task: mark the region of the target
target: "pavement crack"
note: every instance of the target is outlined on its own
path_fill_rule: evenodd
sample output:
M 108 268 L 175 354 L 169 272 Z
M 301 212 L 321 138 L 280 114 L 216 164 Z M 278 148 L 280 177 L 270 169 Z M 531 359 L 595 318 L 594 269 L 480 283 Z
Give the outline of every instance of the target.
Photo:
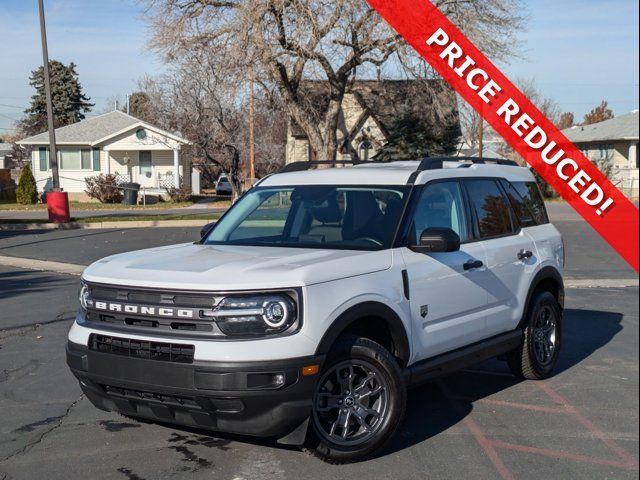
M 37 330 L 40 326 L 49 325 L 61 322 L 69 321 L 75 319 L 75 312 L 63 312 L 55 317 L 54 319 L 23 325 L 19 325 L 3 327 L 0 333 L 0 339 L 24 335 L 32 331 Z M 3 333 L 7 332 L 6 335 Z
M 52 432 L 61 426 L 66 417 L 70 414 L 73 408 L 84 398 L 84 394 L 81 394 L 78 398 L 71 403 L 66 409 L 64 413 L 57 418 L 57 422 L 52 425 L 41 433 L 38 437 L 24 445 L 21 449 L 1 459 L 0 460 L 0 465 L 14 457 L 28 453 L 33 448 L 40 443 Z

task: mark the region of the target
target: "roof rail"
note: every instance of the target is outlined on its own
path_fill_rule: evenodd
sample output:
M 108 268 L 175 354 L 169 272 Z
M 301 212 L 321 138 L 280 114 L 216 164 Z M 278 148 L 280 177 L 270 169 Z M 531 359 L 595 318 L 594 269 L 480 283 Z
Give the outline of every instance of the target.
M 309 170 L 314 167 L 319 166 L 327 166 L 334 167 L 338 165 L 357 165 L 367 163 L 374 163 L 370 161 L 348 160 L 337 160 L 333 161 L 329 160 L 325 160 L 319 161 L 299 161 L 290 163 L 284 166 L 278 173 L 286 173 L 304 171 Z
M 489 163 L 507 166 L 519 166 L 515 161 L 503 159 L 489 158 L 465 157 L 430 157 L 423 159 L 418 167 L 417 171 L 440 169 L 444 168 L 444 162 L 471 162 L 468 164 L 462 166 L 469 166 L 472 164 L 484 164 Z

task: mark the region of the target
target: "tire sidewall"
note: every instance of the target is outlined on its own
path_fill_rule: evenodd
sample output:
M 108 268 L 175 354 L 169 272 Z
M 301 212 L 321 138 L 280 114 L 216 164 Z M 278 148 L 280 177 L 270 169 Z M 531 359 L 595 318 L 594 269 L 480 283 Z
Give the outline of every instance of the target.
M 544 291 L 539 293 L 534 297 L 530 311 L 525 333 L 525 342 L 524 347 L 534 373 L 540 378 L 545 378 L 551 375 L 557 363 L 562 345 L 562 313 L 555 297 L 549 292 Z M 556 326 L 556 338 L 554 351 L 552 361 L 547 365 L 542 365 L 538 360 L 535 354 L 534 347 L 534 339 L 533 330 L 535 325 L 535 321 L 540 311 L 545 305 L 552 309 L 555 316 Z

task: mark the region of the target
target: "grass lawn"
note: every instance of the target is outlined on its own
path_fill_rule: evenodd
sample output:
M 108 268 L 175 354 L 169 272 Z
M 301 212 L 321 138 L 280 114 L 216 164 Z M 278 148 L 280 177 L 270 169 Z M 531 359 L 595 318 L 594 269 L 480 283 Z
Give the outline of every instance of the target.
M 92 210 L 161 210 L 183 208 L 193 205 L 193 202 L 165 202 L 157 203 L 144 207 L 140 205 L 136 206 L 117 204 L 106 204 L 90 202 L 84 202 L 70 201 L 70 208 L 71 212 L 79 210 L 85 211 Z M 46 210 L 46 204 L 24 205 L 4 200 L 0 200 L 0 211 L 37 211 Z M 213 200 L 208 206 L 212 208 L 223 207 L 227 207 L 231 204 L 228 199 Z
M 175 214 L 138 215 L 118 215 L 96 216 L 80 218 L 71 217 L 71 222 L 83 223 L 106 222 L 146 221 L 179 220 L 206 220 L 213 221 L 219 219 L 223 213 L 215 212 L 210 213 L 188 214 L 187 215 Z M 0 223 L 9 224 L 18 224 L 29 223 L 38 224 L 49 223 L 48 219 L 3 219 Z
M 80 223 L 105 222 L 136 221 L 188 220 L 206 220 L 213 221 L 219 219 L 222 214 L 220 213 L 213 212 L 208 214 L 204 213 L 200 214 L 192 214 L 188 215 L 174 214 L 146 215 L 122 216 L 100 216 L 79 218 L 77 219 L 72 218 L 72 221 Z

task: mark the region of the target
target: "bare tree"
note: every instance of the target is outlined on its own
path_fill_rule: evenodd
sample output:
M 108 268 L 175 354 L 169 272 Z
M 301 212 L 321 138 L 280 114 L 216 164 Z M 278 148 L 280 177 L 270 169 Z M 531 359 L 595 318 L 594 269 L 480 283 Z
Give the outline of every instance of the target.
M 242 192 L 241 147 L 244 141 L 244 120 L 239 103 L 241 85 L 237 81 L 237 77 L 234 73 L 233 65 L 227 64 L 223 73 L 219 58 L 212 52 L 196 52 L 174 64 L 170 72 L 156 79 L 147 78 L 141 81 L 140 86 L 147 96 L 149 113 L 156 119 L 161 119 L 162 126 L 170 131 L 180 131 L 183 136 L 192 142 L 194 164 L 214 164 L 229 175 L 235 198 Z
M 395 71 L 401 70 L 403 75 L 424 77 L 434 74 L 364 0 L 146 0 L 153 33 L 152 46 L 162 52 L 168 62 L 184 56 L 186 52 L 206 50 L 231 56 L 237 60 L 236 64 L 246 72 L 252 67 L 264 90 L 282 103 L 285 111 L 304 131 L 318 158 L 335 159 L 337 150 L 337 132 L 342 102 L 348 87 L 357 75 L 371 74 L 373 70 L 387 66 Z M 455 22 L 494 60 L 503 60 L 512 53 L 513 35 L 522 24 L 519 0 L 436 0 L 436 5 Z M 326 105 L 319 118 L 315 106 L 304 93 L 304 81 L 308 79 L 324 80 L 327 84 Z
M 480 130 L 480 123 L 482 120 L 478 112 L 475 110 L 461 98 L 459 98 L 458 103 L 460 120 L 462 135 L 464 142 L 468 148 L 474 148 L 478 145 Z

